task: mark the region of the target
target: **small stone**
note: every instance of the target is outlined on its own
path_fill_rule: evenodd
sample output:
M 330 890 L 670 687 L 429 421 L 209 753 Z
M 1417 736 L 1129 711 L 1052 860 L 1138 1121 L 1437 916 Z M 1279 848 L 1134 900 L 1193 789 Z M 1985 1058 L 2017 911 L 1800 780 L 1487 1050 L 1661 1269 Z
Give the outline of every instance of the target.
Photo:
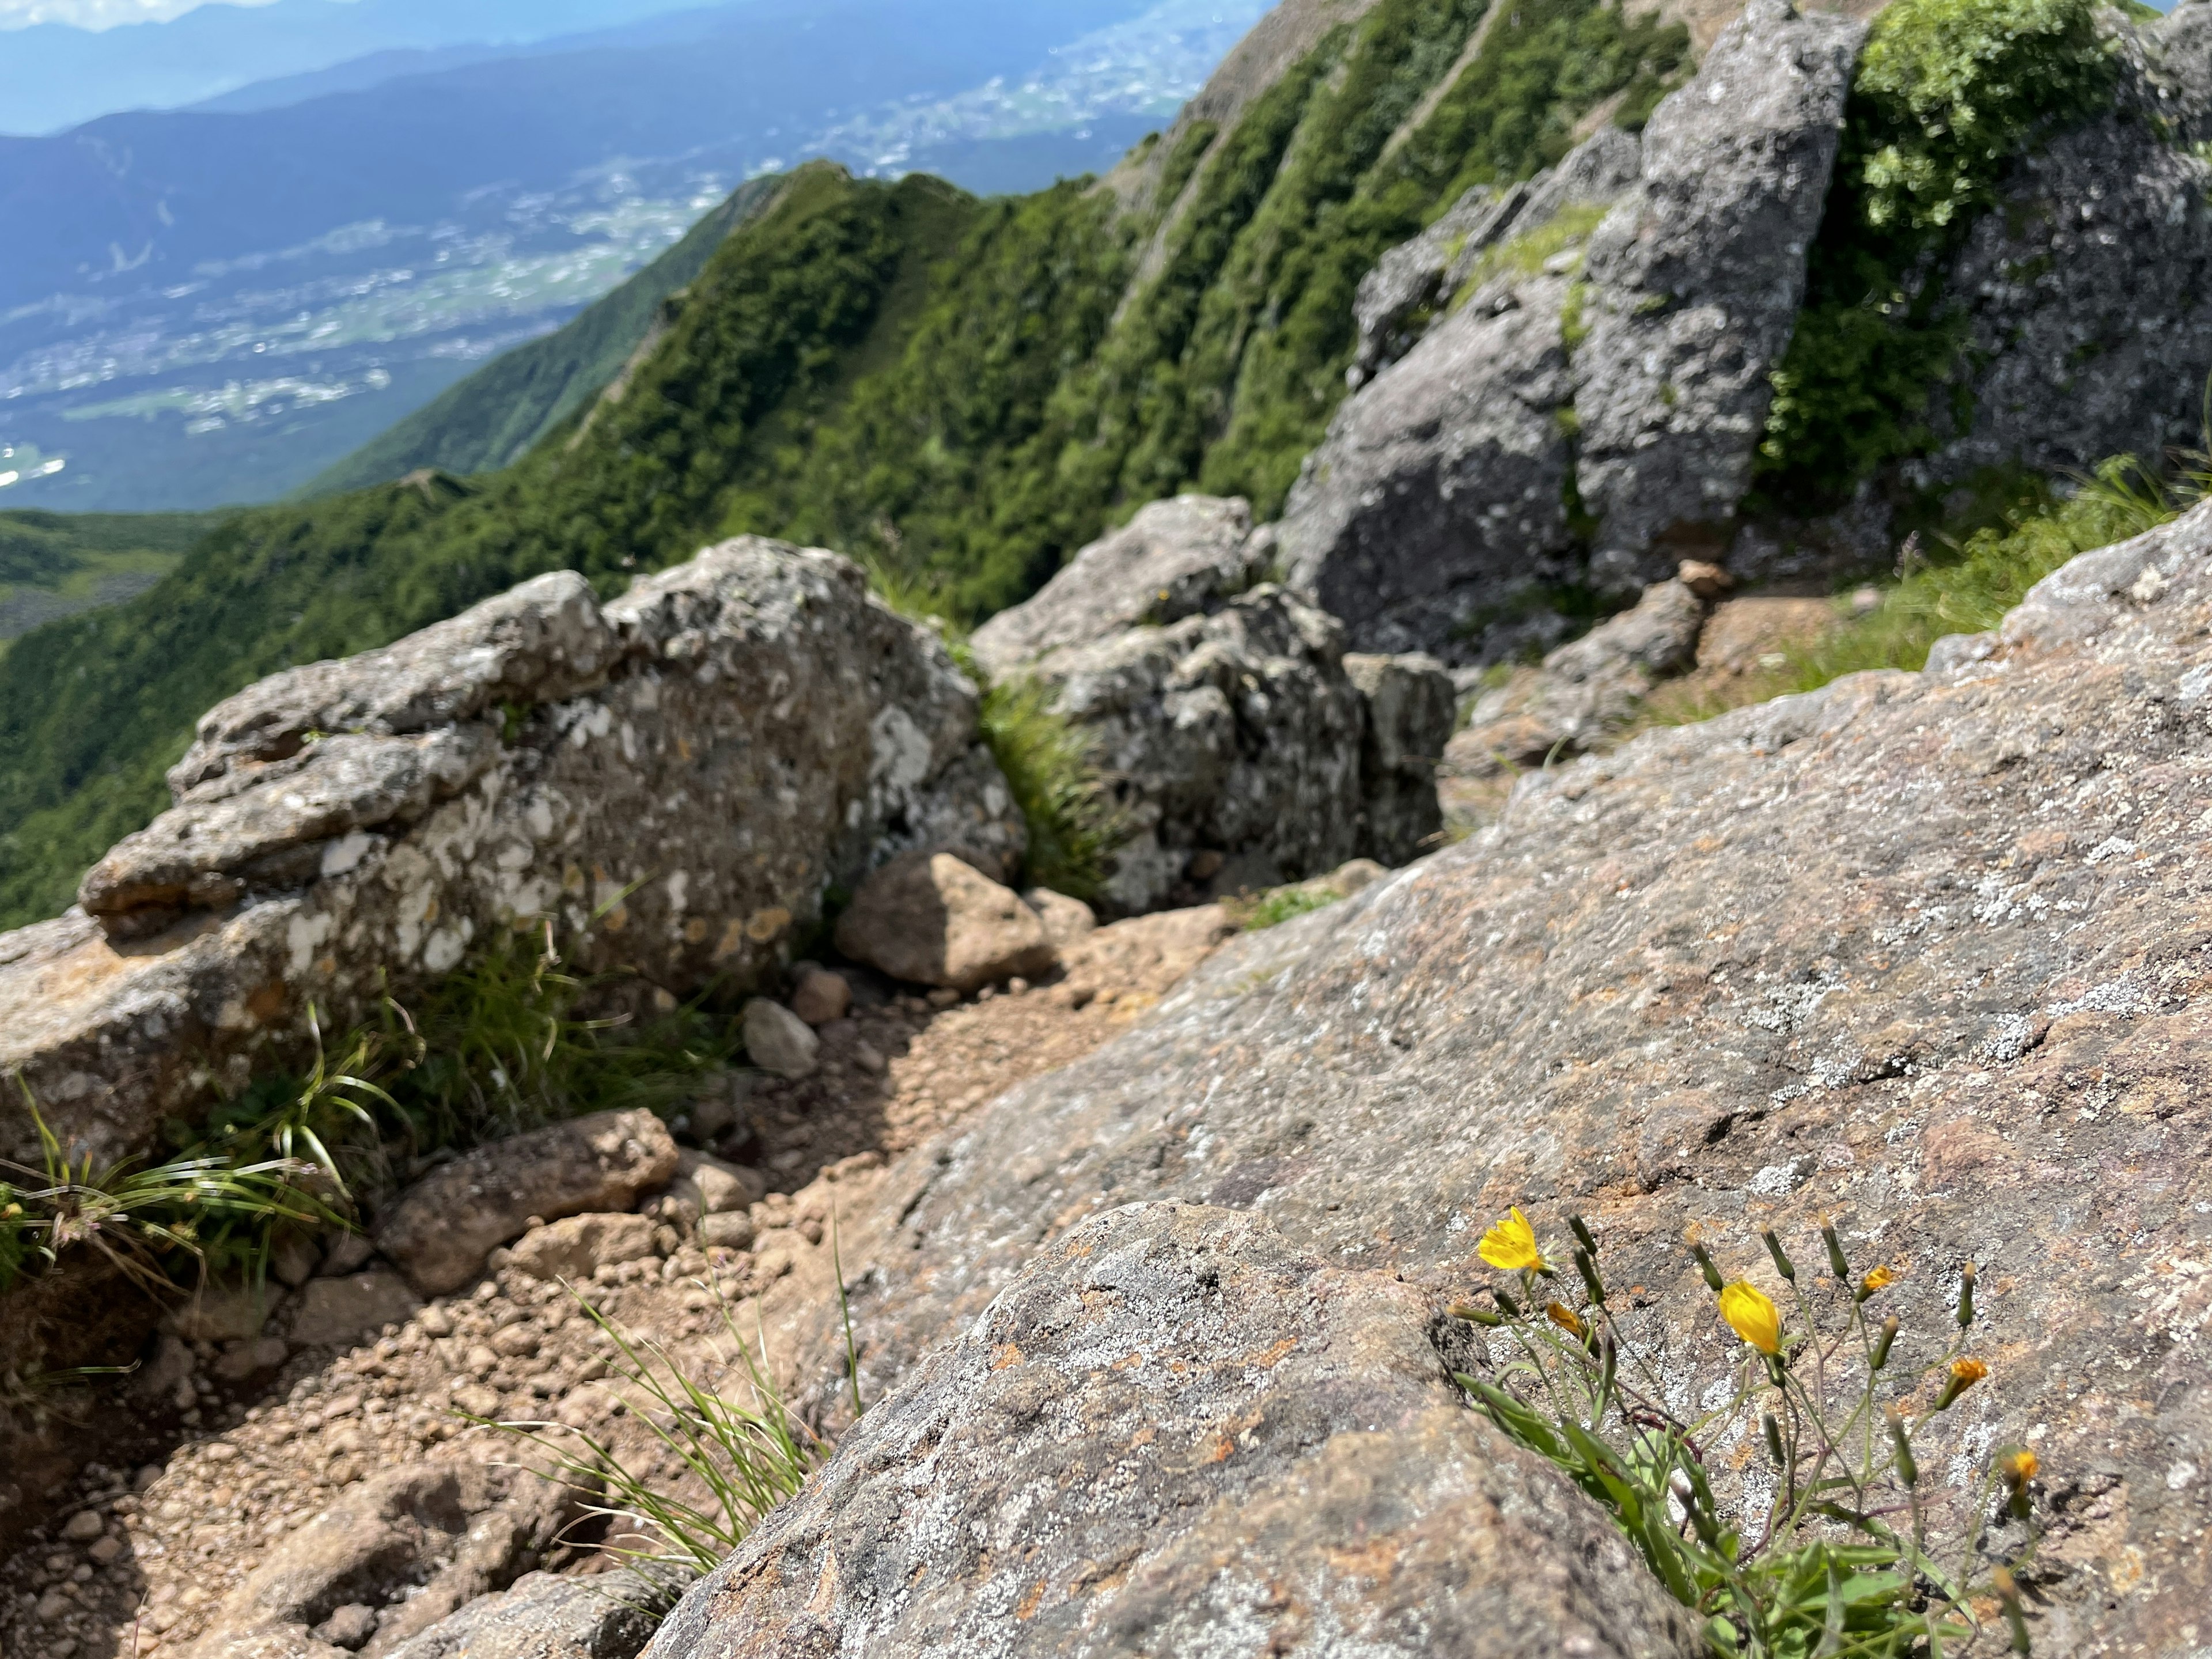
M 495 1419 L 501 1409 L 501 1398 L 497 1391 L 481 1383 L 469 1383 L 454 1389 L 451 1397 L 456 1408 L 472 1418 Z
M 654 1223 L 647 1216 L 619 1213 L 572 1216 L 528 1232 L 511 1249 L 511 1264 L 519 1270 L 541 1280 L 579 1280 L 592 1276 L 599 1267 L 641 1259 L 654 1253 Z
M 880 1076 L 886 1070 L 886 1062 L 883 1055 L 866 1042 L 858 1042 L 854 1046 L 851 1055 L 854 1064 L 864 1073 L 870 1076 Z
M 333 1238 L 325 1250 L 319 1272 L 323 1276 L 338 1277 L 353 1273 L 366 1265 L 375 1253 L 375 1246 L 365 1234 L 343 1231 Z
M 363 1647 L 376 1634 L 380 1618 L 376 1610 L 363 1604 L 355 1603 L 340 1607 L 313 1632 L 317 1639 L 336 1647 L 353 1650 Z
M 743 1211 L 732 1211 L 705 1216 L 700 1224 L 699 1235 L 702 1243 L 709 1247 L 743 1249 L 750 1247 L 757 1235 L 757 1226 L 749 1212 Z
M 100 1566 L 110 1565 L 122 1554 L 125 1546 L 122 1538 L 111 1534 L 96 1539 L 88 1548 L 87 1553 L 91 1561 Z
M 512 1358 L 529 1358 L 536 1356 L 540 1346 L 539 1334 L 526 1323 L 509 1326 L 497 1332 L 491 1340 L 490 1346 L 499 1354 Z
M 757 998 L 745 1003 L 743 1017 L 744 1040 L 749 1062 L 757 1069 L 793 1081 L 811 1074 L 818 1063 L 819 1041 L 812 1029 L 792 1011 L 768 999 Z
M 41 1623 L 51 1624 L 58 1621 L 66 1615 L 73 1605 L 70 1600 L 58 1589 L 50 1589 L 38 1600 L 33 1607 L 34 1617 Z
M 313 1276 L 321 1255 L 314 1240 L 307 1235 L 289 1231 L 276 1240 L 270 1252 L 270 1268 L 277 1280 L 295 1290 Z
M 423 1310 L 419 1321 L 422 1329 L 429 1336 L 441 1339 L 450 1336 L 455 1328 L 451 1315 L 442 1304 L 434 1304 Z
M 929 992 L 926 1000 L 930 1007 L 939 1010 L 947 1009 L 957 1004 L 962 999 L 959 991 L 948 988 L 944 988 Z
M 102 1517 L 97 1510 L 86 1510 L 71 1516 L 61 1529 L 61 1537 L 69 1542 L 82 1543 L 100 1537 L 106 1529 Z
M 465 1369 L 478 1378 L 487 1377 L 497 1369 L 500 1356 L 491 1348 L 481 1343 L 471 1346 L 467 1351 L 463 1362 Z
M 401 1323 L 412 1317 L 420 1304 L 415 1294 L 398 1275 L 387 1270 L 375 1270 L 340 1278 L 315 1279 L 301 1291 L 292 1326 L 293 1341 L 302 1346 L 344 1346 L 388 1323 Z
M 844 1017 L 852 1006 L 851 985 L 841 974 L 814 968 L 798 975 L 791 997 L 791 1011 L 807 1024 L 817 1028 Z
M 216 1376 L 228 1381 L 240 1382 L 282 1366 L 290 1352 L 287 1344 L 280 1338 L 265 1337 L 249 1342 L 229 1343 L 212 1367 Z
M 1037 914 L 1016 894 L 951 851 L 902 854 L 876 870 L 865 881 L 836 927 L 836 944 L 844 955 L 908 982 L 970 993 L 1016 975 L 1039 977 L 1058 966 L 1059 952 Z
M 794 1264 L 790 1253 L 778 1249 L 763 1252 L 757 1260 L 755 1271 L 757 1277 L 765 1282 L 774 1282 L 792 1272 Z

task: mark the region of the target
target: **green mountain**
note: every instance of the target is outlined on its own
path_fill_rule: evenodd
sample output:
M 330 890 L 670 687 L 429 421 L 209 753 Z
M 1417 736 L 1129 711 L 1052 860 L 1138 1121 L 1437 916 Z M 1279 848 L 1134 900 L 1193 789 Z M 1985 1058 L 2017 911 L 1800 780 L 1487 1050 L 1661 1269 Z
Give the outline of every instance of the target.
M 662 301 L 695 280 L 722 242 L 774 194 L 775 180 L 764 179 L 748 182 L 706 216 L 676 245 L 552 334 L 501 356 L 313 480 L 299 495 L 311 498 L 394 481 L 423 467 L 466 475 L 512 465 L 609 385 L 650 335 Z
M 1594 0 L 1521 0 L 1486 17 L 1486 0 L 1374 0 L 1364 8 L 1291 1 L 1268 50 L 1237 54 L 1170 132 L 1141 145 L 1110 179 L 983 202 L 924 176 L 886 185 L 817 164 L 787 178 L 662 309 L 662 334 L 611 396 L 563 423 L 551 398 L 510 421 L 455 417 L 440 427 L 490 448 L 544 432 L 530 453 L 505 470 L 463 479 L 446 471 L 230 516 L 142 599 L 29 634 L 0 663 L 0 927 L 58 911 L 88 862 L 162 806 L 161 772 L 180 754 L 199 710 L 279 667 L 374 647 L 546 569 L 578 568 L 611 591 L 721 536 L 752 531 L 841 549 L 868 562 L 884 583 L 969 621 L 1027 596 L 1075 549 L 1145 501 L 1188 488 L 1248 495 L 1272 514 L 1345 392 L 1355 285 L 1384 249 L 1421 229 L 1472 184 L 1523 178 L 1564 155 L 1593 111 L 1633 125 L 1689 67 L 1686 31 Z
M 67 515 L 36 510 L 0 513 L 0 655 L 15 637 L 52 620 L 128 599 L 157 584 L 215 522 L 213 515 L 196 514 Z

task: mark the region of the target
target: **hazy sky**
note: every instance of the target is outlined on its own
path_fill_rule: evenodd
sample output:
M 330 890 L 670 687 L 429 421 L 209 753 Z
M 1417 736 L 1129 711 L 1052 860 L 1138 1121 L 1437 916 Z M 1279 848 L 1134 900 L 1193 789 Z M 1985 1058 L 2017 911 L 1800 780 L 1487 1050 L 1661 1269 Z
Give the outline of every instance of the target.
M 0 29 L 42 22 L 60 22 L 95 29 L 140 21 L 164 21 L 195 9 L 208 0 L 0 0 Z M 263 4 L 270 0 L 231 0 L 234 3 Z

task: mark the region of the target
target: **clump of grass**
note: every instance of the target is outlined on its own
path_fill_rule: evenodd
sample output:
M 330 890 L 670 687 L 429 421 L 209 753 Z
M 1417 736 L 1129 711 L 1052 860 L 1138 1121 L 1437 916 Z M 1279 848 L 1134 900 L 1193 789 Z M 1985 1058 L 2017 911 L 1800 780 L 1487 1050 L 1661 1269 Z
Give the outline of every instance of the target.
M 770 1510 L 799 1491 L 830 1448 L 793 1413 L 772 1379 L 763 1340 L 758 1353 L 738 1330 L 725 1301 L 721 1318 L 734 1358 L 720 1353 L 726 1375 L 736 1379 L 740 1399 L 721 1394 L 653 1340 L 635 1337 L 573 1288 L 570 1294 L 613 1350 L 608 1363 L 628 1416 L 646 1426 L 657 1448 L 650 1466 L 632 1467 L 609 1441 L 586 1430 L 538 1421 L 483 1422 L 550 1455 L 563 1479 L 589 1499 L 583 1507 L 608 1523 L 608 1549 L 653 1577 L 711 1571 L 738 1547 Z
M 1112 851 L 1119 840 L 1120 817 L 1085 734 L 1054 708 L 1048 690 L 1030 678 L 989 684 L 982 695 L 981 732 L 1023 813 L 1030 840 L 1026 866 L 1029 882 L 1086 901 L 1097 899 L 1110 872 Z
M 2027 1448 L 2001 1448 L 1968 1497 L 1923 1481 L 1914 1443 L 1989 1368 L 1967 1351 L 1975 1321 L 1973 1265 L 1966 1264 L 1952 1331 L 1932 1361 L 1907 1366 L 1895 1352 L 1899 1318 L 1874 1322 L 1867 1309 L 1895 1277 L 1886 1266 L 1855 1275 L 1832 1225 L 1821 1229 L 1830 1278 L 1809 1290 L 1776 1232 L 1762 1235 L 1790 1305 L 1786 1311 L 1743 1279 L 1729 1283 L 1694 1236 L 1689 1248 L 1726 1323 L 1746 1346 L 1724 1402 L 1686 1420 L 1670 1402 L 1709 1397 L 1662 1377 L 1657 1359 L 1615 1321 L 1594 1233 L 1574 1216 L 1571 1247 L 1548 1249 L 1517 1208 L 1482 1237 L 1481 1259 L 1507 1276 L 1489 1291 L 1492 1306 L 1455 1305 L 1451 1313 L 1491 1332 L 1492 1375 L 1456 1376 L 1508 1436 L 1560 1468 L 1608 1513 L 1672 1595 L 1699 1617 L 1711 1650 L 1744 1659 L 1813 1659 L 1813 1656 L 1936 1656 L 1977 1635 L 1993 1610 L 2003 1619 L 2014 1652 L 2030 1650 L 2015 1574 L 2032 1561 L 2040 1534 L 2033 1504 L 2036 1458 Z M 1765 1462 L 1722 1464 L 1717 1453 L 1746 1442 L 1764 1447 Z M 1729 1464 L 1742 1468 L 1732 1496 L 1716 1491 Z M 1561 1266 L 1570 1257 L 1580 1292 L 1568 1291 Z
M 1340 902 L 1346 896 L 1334 889 L 1313 882 L 1274 888 L 1243 905 L 1231 905 L 1231 912 L 1245 932 L 1267 930 Z
M 1793 654 L 1780 690 L 1813 690 L 1845 673 L 1879 668 L 1919 670 L 1936 641 L 1946 635 L 1993 630 L 2036 583 L 2080 555 L 2140 534 L 2176 517 L 2197 488 L 2187 477 L 2179 487 L 2168 486 L 2131 457 L 2106 461 L 2069 497 L 2027 502 L 2008 513 L 2001 525 L 1977 532 L 1907 574 L 1885 592 L 1878 608 L 1846 625 L 1818 647 Z

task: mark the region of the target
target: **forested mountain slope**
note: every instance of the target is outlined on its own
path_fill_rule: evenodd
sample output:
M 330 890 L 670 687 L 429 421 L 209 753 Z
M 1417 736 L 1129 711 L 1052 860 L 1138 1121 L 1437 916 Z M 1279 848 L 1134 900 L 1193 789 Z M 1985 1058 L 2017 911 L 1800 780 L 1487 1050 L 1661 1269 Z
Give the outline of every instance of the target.
M 1232 125 L 1186 121 L 1156 159 L 1159 186 L 1127 210 L 1118 193 L 1076 185 L 982 204 L 927 178 L 890 185 L 809 167 L 715 253 L 624 398 L 503 473 L 398 485 L 241 514 L 209 538 L 160 590 L 118 611 L 63 624 L 21 641 L 0 671 L 0 922 L 60 908 L 88 860 L 158 806 L 161 770 L 183 747 L 191 713 L 276 667 L 377 645 L 543 569 L 577 568 L 611 589 L 722 532 L 765 531 L 854 551 L 970 619 L 1023 597 L 1117 513 L 1187 486 L 1248 494 L 1271 513 L 1344 393 L 1352 288 L 1382 250 L 1416 231 L 1472 182 L 1523 177 L 1563 155 L 1592 111 L 1634 122 L 1686 66 L 1686 33 L 1591 0 L 1528 0 L 1493 19 L 1470 57 L 1482 0 L 1387 0 L 1310 8 L 1296 0 L 1285 13 L 1324 12 L 1313 44 L 1251 86 Z M 1148 248 L 1158 277 L 1131 287 Z

